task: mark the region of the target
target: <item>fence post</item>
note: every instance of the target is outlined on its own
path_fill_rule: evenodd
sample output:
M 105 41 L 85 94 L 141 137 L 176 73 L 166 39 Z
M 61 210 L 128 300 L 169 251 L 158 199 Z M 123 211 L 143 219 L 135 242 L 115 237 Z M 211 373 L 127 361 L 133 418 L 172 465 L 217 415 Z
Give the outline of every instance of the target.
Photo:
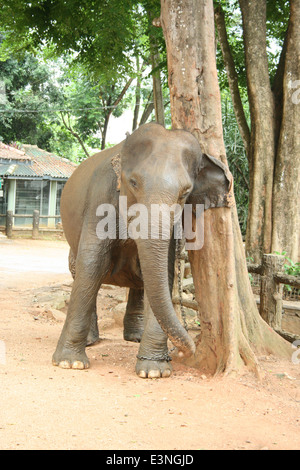
M 7 238 L 12 238 L 13 226 L 13 212 L 12 210 L 8 210 L 6 214 L 6 234 Z
M 260 313 L 262 318 L 275 330 L 281 330 L 282 310 L 282 299 L 283 285 L 276 282 L 275 279 L 275 275 L 283 270 L 284 260 L 283 256 L 271 254 L 265 254 L 263 257 L 261 281 L 260 304 Z
M 33 224 L 32 237 L 33 239 L 37 239 L 39 236 L 39 212 L 38 210 L 34 210 L 33 213 Z

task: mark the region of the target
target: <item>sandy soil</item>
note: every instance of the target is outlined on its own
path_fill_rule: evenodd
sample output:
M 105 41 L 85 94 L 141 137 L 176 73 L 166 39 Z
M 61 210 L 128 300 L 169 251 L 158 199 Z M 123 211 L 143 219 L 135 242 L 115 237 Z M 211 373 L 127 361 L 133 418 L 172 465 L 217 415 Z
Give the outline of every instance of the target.
M 112 312 L 124 293 L 121 289 L 102 289 L 98 304 L 102 342 L 87 350 L 91 363 L 91 369 L 84 371 L 63 370 L 52 366 L 51 359 L 63 322 L 43 306 L 43 292 L 68 292 L 72 281 L 67 268 L 68 247 L 65 242 L 0 239 L 0 449 L 52 449 L 157 450 L 244 449 L 300 449 L 300 366 L 288 361 L 284 362 L 272 357 L 259 358 L 266 377 L 259 383 L 252 375 L 246 374 L 237 377 L 217 378 L 202 377 L 201 371 L 187 368 L 173 360 L 174 373 L 170 379 L 150 380 L 139 379 L 134 372 L 135 361 L 138 345 L 122 340 L 122 328 L 115 323 Z

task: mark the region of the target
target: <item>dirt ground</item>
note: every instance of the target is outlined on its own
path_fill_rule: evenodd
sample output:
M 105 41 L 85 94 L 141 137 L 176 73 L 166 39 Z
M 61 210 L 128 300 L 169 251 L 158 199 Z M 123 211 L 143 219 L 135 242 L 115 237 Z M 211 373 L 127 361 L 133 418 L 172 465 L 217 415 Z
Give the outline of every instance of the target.
M 100 292 L 98 302 L 101 342 L 87 350 L 92 367 L 85 371 L 64 370 L 52 366 L 51 360 L 63 323 L 64 300 L 70 293 L 72 280 L 67 267 L 68 246 L 62 241 L 7 240 L 1 236 L 0 244 L 0 449 L 50 449 L 156 450 L 247 449 L 291 450 L 300 448 L 300 365 L 270 357 L 259 358 L 265 375 L 261 383 L 249 373 L 235 377 L 204 377 L 200 370 L 191 369 L 173 361 L 174 373 L 170 379 L 144 380 L 137 377 L 134 370 L 138 345 L 122 340 L 122 331 L 113 314 L 117 306 L 124 298 L 124 289 L 107 287 Z M 52 293 L 59 305 L 49 308 Z

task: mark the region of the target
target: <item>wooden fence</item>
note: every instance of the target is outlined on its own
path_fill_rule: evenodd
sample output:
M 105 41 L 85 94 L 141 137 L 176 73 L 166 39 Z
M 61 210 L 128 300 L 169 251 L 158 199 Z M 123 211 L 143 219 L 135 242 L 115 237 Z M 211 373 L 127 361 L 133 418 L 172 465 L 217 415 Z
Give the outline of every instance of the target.
M 11 239 L 13 235 L 14 225 L 14 218 L 32 218 L 32 238 L 36 240 L 39 236 L 40 228 L 40 219 L 60 219 L 60 215 L 44 215 L 46 216 L 40 215 L 39 210 L 34 210 L 32 214 L 14 214 L 13 211 L 9 211 L 4 215 L 6 218 L 6 236 Z M 25 227 L 26 231 L 31 228 Z M 44 227 L 44 229 L 48 230 L 48 227 Z M 0 216 L 4 216 L 1 213 Z M 17 230 L 21 230 L 18 227 Z
M 264 254 L 261 265 L 248 264 L 248 273 L 260 274 L 260 304 L 259 306 L 260 314 L 265 321 L 278 333 L 286 339 L 291 342 L 299 339 L 299 336 L 283 330 L 282 325 L 283 299 L 283 288 L 285 284 L 295 288 L 300 289 L 300 276 L 291 276 L 283 273 L 283 269 L 285 261 L 284 256 L 272 254 Z
M 283 268 L 285 261 L 284 256 L 269 254 L 265 254 L 261 265 L 251 264 L 247 265 L 249 273 L 260 274 L 260 293 L 259 310 L 262 317 L 273 329 L 287 340 L 292 342 L 300 338 L 300 336 L 282 329 L 283 301 L 283 289 L 284 285 L 288 285 L 300 289 L 300 277 L 287 275 L 283 273 Z M 173 304 L 176 306 L 181 304 L 183 307 L 197 311 L 198 307 L 196 300 L 181 298 L 177 285 L 178 277 L 175 281 L 175 288 L 173 292 Z M 194 293 L 193 281 L 191 277 L 181 278 L 181 285 L 188 291 Z M 184 269 L 189 269 L 189 266 L 187 254 L 182 254 L 182 264 L 181 273 Z

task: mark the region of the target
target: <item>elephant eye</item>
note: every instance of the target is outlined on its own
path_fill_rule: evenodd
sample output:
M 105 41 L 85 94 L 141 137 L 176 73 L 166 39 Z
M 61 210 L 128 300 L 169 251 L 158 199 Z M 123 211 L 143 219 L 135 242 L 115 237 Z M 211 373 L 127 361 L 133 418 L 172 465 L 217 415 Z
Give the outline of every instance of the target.
M 130 178 L 129 182 L 130 184 L 133 188 L 137 188 L 138 184 L 137 186 L 137 182 L 134 178 Z
M 185 188 L 181 194 L 179 198 L 182 200 L 186 198 L 190 193 L 192 188 L 190 186 L 189 188 Z

